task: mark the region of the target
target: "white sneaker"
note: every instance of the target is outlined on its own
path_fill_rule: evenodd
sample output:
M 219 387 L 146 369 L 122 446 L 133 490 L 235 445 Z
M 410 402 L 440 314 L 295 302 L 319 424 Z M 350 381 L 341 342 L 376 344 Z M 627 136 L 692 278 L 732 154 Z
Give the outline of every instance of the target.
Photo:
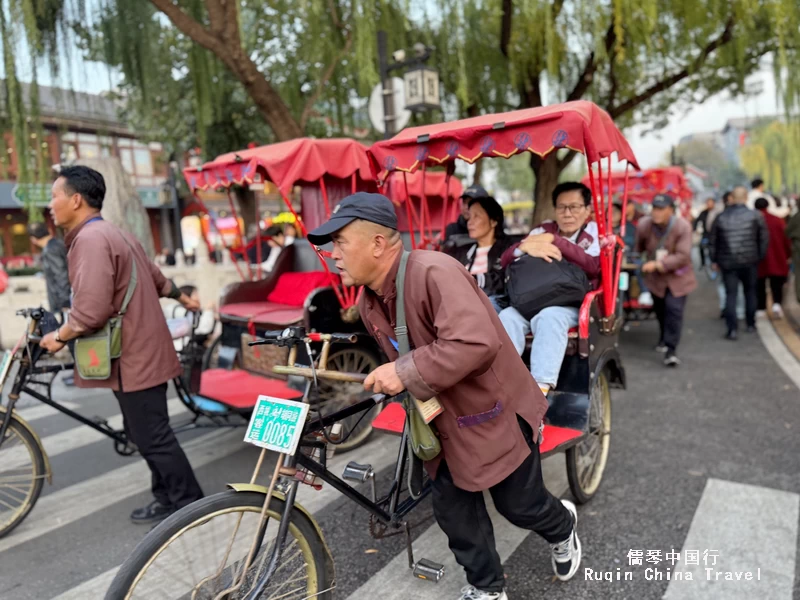
M 653 298 L 651 292 L 644 292 L 639 295 L 638 300 L 638 304 L 641 306 L 653 306 Z
M 499 593 L 495 592 L 488 592 L 480 590 L 470 585 L 461 589 L 461 593 L 460 600 L 508 600 L 508 597 L 505 591 Z
M 766 310 L 757 310 L 755 314 L 756 317 L 765 317 L 768 315 L 767 314 Z M 739 317 L 739 320 L 742 320 L 743 317 Z
M 772 305 L 772 313 L 774 317 L 778 319 L 782 319 L 784 317 L 781 305 L 776 303 Z
M 574 504 L 567 500 L 560 500 L 570 513 L 573 519 L 573 530 L 569 537 L 565 540 L 559 543 L 551 544 L 552 567 L 557 578 L 562 581 L 567 581 L 573 577 L 578 570 L 580 563 L 582 551 L 580 542 L 576 531 L 578 518 L 576 508 Z

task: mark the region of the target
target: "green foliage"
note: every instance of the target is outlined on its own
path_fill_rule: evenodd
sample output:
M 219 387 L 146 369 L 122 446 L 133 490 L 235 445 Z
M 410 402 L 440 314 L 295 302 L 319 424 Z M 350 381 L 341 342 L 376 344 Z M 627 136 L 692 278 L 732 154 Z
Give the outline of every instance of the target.
M 716 182 L 721 190 L 727 190 L 743 183 L 745 179 L 745 175 L 734 162 L 728 159 L 720 148 L 712 142 L 700 139 L 695 139 L 679 144 L 675 149 L 677 163 L 685 165 L 692 165 L 708 173 L 708 183 L 712 185 Z M 669 153 L 664 158 L 664 164 L 670 164 L 671 157 Z
M 761 177 L 764 181 L 766 188 L 775 193 L 789 192 L 794 193 L 800 192 L 800 123 L 794 121 L 788 122 L 775 121 L 753 132 L 747 144 L 740 152 L 742 167 L 749 178 Z

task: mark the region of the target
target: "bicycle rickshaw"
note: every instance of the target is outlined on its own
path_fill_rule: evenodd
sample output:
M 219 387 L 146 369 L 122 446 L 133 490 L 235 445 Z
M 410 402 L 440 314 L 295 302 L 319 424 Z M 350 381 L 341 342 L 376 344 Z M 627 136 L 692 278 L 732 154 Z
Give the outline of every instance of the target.
M 619 199 L 627 189 L 627 202 L 635 202 L 647 213 L 654 197 L 659 194 L 665 194 L 674 197 L 678 215 L 691 221 L 691 210 L 694 194 L 681 167 L 658 167 L 631 173 L 628 177 L 627 172 L 616 172 L 611 174 L 608 181 L 603 183 L 603 194 Z M 640 304 L 639 299 L 642 290 L 636 274 L 639 267 L 639 254 L 633 249 L 628 249 L 625 254 L 622 270 L 628 283 L 625 287 L 622 305 L 626 321 L 640 321 L 654 316 L 653 307 Z M 589 185 L 589 175 L 582 179 L 583 184 Z M 629 222 L 626 227 L 635 226 Z M 625 212 L 625 207 L 623 207 L 623 217 Z M 623 230 L 619 235 L 625 235 Z
M 74 363 L 48 359 L 47 351 L 37 345 L 41 337 L 57 328 L 59 324 L 52 314 L 39 307 L 17 311 L 17 315 L 27 320 L 26 331 L 12 350 L 5 352 L 0 363 L 0 391 L 13 372 L 13 379 L 8 391 L 6 402 L 0 404 L 0 537 L 7 535 L 27 517 L 39 498 L 45 479 L 52 484 L 52 473 L 48 454 L 35 430 L 15 409 L 21 394 L 25 394 L 106 436 L 113 442 L 114 449 L 120 456 L 131 456 L 138 450 L 129 440 L 125 430 L 112 427 L 108 420 L 100 417 L 90 418 L 52 399 L 52 386 L 57 374 L 73 370 Z M 173 380 L 175 392 L 189 415 L 172 426 L 176 434 L 200 428 L 242 427 L 248 423 L 249 411 L 237 410 L 212 396 L 203 396 L 199 390 L 200 361 L 203 350 L 194 340 L 195 320 L 173 335 L 175 339 L 187 338 L 178 354 L 182 367 L 182 374 Z M 287 397 L 298 397 L 302 395 L 287 387 Z
M 335 344 L 327 361 L 329 369 L 367 374 L 384 361 L 379 348 L 363 328 L 357 310 L 358 290 L 343 287 L 338 275 L 332 272 L 324 253 L 315 251 L 305 238 L 305 233 L 326 220 L 342 198 L 356 191 L 376 191 L 364 145 L 349 139 L 300 139 L 223 155 L 199 167 L 185 169 L 184 174 L 198 204 L 203 205 L 197 191 L 226 189 L 234 217 L 238 217 L 230 188 L 269 181 L 275 184 L 303 237 L 282 250 L 271 272 L 264 274 L 254 271 L 246 261 L 240 266 L 236 249 L 228 249 L 244 281 L 229 286 L 223 291 L 219 304 L 222 333 L 208 350 L 204 359 L 200 391 L 205 396 L 220 399 L 223 404 L 242 410 L 251 410 L 259 393 L 288 398 L 284 378 L 271 372 L 274 365 L 285 363 L 289 353 L 287 348 L 250 348 L 247 344 L 263 331 L 301 325 L 309 332 L 332 331 L 356 334 L 356 344 Z M 418 234 L 421 243 L 431 248 L 439 233 L 457 212 L 462 184 L 441 172 L 412 179 L 408 190 L 398 190 L 391 194 L 401 216 L 400 229 L 417 244 L 412 218 L 421 218 Z M 343 451 L 365 443 L 371 432 L 371 418 L 365 418 L 352 435 L 348 435 L 353 422 L 343 423 L 347 440 L 339 449 Z M 328 381 L 323 390 L 329 410 L 337 403 L 347 402 L 347 387 Z M 300 211 L 296 210 L 289 196 L 296 185 L 300 185 Z M 255 237 L 255 247 L 260 254 L 260 230 Z M 301 349 L 299 360 L 309 364 Z M 261 214 L 256 200 L 255 215 Z M 318 353 L 319 343 L 311 347 Z
M 328 460 L 338 441 L 334 423 L 367 412 L 388 399 L 377 394 L 333 414 L 318 409 L 317 416 L 306 421 L 297 409 L 284 413 L 279 399 L 263 398 L 252 424 L 287 449 L 276 456 L 269 487 L 255 484 L 266 453 L 263 449 L 250 483 L 229 485 L 229 490 L 194 503 L 165 520 L 146 537 L 122 566 L 105 597 L 111 600 L 149 598 L 158 592 L 163 597 L 272 599 L 331 598 L 336 584 L 333 557 L 313 516 L 296 501 L 299 484 L 330 485 L 370 513 L 370 533 L 378 539 L 391 531 L 406 534 L 410 566 L 419 578 L 437 580 L 443 574 L 434 562 L 414 560 L 407 516 L 430 491 L 428 482 L 416 498 L 404 488 L 407 450 L 404 412 L 396 401 L 387 405 L 373 423 L 374 428 L 401 436 L 397 460 L 388 493 L 377 496 L 374 471 L 370 465 L 347 464 L 340 478 L 328 470 Z M 570 486 L 578 501 L 587 501 L 598 489 L 608 455 L 611 423 L 611 386 L 625 386 L 625 373 L 615 346 L 622 320 L 617 291 L 622 258 L 622 241 L 609 234 L 612 207 L 596 192 L 593 203 L 602 237 L 602 286 L 588 294 L 581 308 L 579 328 L 570 334 L 571 342 L 553 406 L 547 415 L 540 451 L 544 455 L 567 451 Z M 593 173 L 592 188 L 602 189 L 604 160 L 609 174 L 612 154 L 636 169 L 632 151 L 607 114 L 590 102 L 576 102 L 409 129 L 370 148 L 370 157 L 383 185 L 392 174 L 401 174 L 460 159 L 472 162 L 482 157 L 506 157 L 523 152 L 549 153 L 565 147 L 585 154 Z M 330 344 L 354 342 L 354 335 L 309 333 L 301 328 L 288 328 L 281 332 L 267 332 L 252 344 L 269 344 L 290 348 L 288 366 L 275 370 L 290 377 L 291 385 L 302 385 L 304 402 L 314 404 L 318 383 L 327 379 L 361 382 L 365 375 L 330 371 L 326 364 Z M 324 342 L 318 360 L 309 365 L 294 365 L 298 349 Z M 349 484 L 371 483 L 368 496 Z M 279 423 L 283 417 L 296 424 Z

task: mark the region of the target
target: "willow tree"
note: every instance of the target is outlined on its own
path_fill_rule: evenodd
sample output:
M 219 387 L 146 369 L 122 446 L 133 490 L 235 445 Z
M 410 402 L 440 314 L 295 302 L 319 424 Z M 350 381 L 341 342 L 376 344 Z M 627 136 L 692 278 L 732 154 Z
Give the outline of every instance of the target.
M 85 16 L 83 0 L 0 0 L 0 43 L 2 47 L 4 79 L 0 99 L 0 176 L 7 178 L 12 163 L 11 154 L 16 155 L 16 180 L 22 184 L 44 183 L 50 179 L 47 162 L 47 148 L 40 116 L 38 68 L 42 61 L 47 61 L 53 76 L 59 73 L 59 53 L 63 48 L 69 57 L 70 21 Z M 41 212 L 32 210 L 32 200 L 22 187 L 30 220 L 40 220 Z M 19 75 L 23 60 L 29 65 L 31 82 L 26 86 L 21 83 Z M 13 144 L 7 145 L 6 133 L 11 133 Z
M 367 96 L 370 86 L 378 82 L 375 33 L 381 25 L 392 31 L 393 42 L 406 36 L 406 19 L 390 0 L 238 0 L 152 0 L 133 3 L 127 0 L 101 0 L 94 25 L 82 29 L 90 54 L 122 69 L 127 94 L 139 112 L 174 119 L 184 118 L 193 123 L 202 143 L 226 127 L 257 127 L 260 119 L 269 126 L 269 138 L 261 131 L 255 142 L 283 141 L 311 133 L 342 132 L 356 124 L 353 96 Z M 175 115 L 167 105 L 184 106 L 187 98 L 192 100 L 192 115 Z
M 760 177 L 764 180 L 766 188 L 775 193 L 800 193 L 800 123 L 775 121 L 770 124 L 753 132 L 750 136 L 748 143 L 740 150 L 741 167 L 750 178 Z
M 746 76 L 758 70 L 765 56 L 771 55 L 780 94 L 788 110 L 798 107 L 800 67 L 800 13 L 794 0 L 438 0 L 444 38 L 438 38 L 450 48 L 447 64 L 462 108 L 481 111 L 506 106 L 523 108 L 581 99 L 591 100 L 603 107 L 619 125 L 644 124 L 653 128 L 664 127 L 673 116 L 726 90 L 734 95 L 743 93 Z M 552 215 L 548 198 L 561 173 L 574 158 L 574 152 L 563 152 L 542 158 L 532 154 L 530 160 L 535 176 L 535 222 Z

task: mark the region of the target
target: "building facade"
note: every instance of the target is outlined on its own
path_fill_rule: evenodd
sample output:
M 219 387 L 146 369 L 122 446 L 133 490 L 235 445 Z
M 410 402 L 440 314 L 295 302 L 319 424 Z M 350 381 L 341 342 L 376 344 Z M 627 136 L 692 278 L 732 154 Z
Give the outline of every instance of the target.
M 39 90 L 40 98 L 40 113 L 44 131 L 43 140 L 33 133 L 28 143 L 32 156 L 36 154 L 37 145 L 41 144 L 45 161 L 44 168 L 54 176 L 53 166 L 71 163 L 80 158 L 118 157 L 124 169 L 130 177 L 147 211 L 157 253 L 164 247 L 174 248 L 175 232 L 175 209 L 172 197 L 164 188 L 167 178 L 167 158 L 160 143 L 147 143 L 137 140 L 133 132 L 119 120 L 114 102 L 102 96 L 41 86 Z M 26 197 L 37 210 L 41 210 L 45 219 L 53 226 L 45 209 L 50 197 L 50 184 L 21 184 L 16 181 L 19 162 L 15 141 L 10 133 L 5 134 L 7 156 L 0 163 L 0 232 L 2 239 L 0 246 L 0 263 L 30 262 L 35 251 L 27 235 L 28 214 L 24 209 Z M 23 84 L 23 93 L 27 98 L 28 88 Z M 29 164 L 34 164 L 36 159 L 32 158 Z

